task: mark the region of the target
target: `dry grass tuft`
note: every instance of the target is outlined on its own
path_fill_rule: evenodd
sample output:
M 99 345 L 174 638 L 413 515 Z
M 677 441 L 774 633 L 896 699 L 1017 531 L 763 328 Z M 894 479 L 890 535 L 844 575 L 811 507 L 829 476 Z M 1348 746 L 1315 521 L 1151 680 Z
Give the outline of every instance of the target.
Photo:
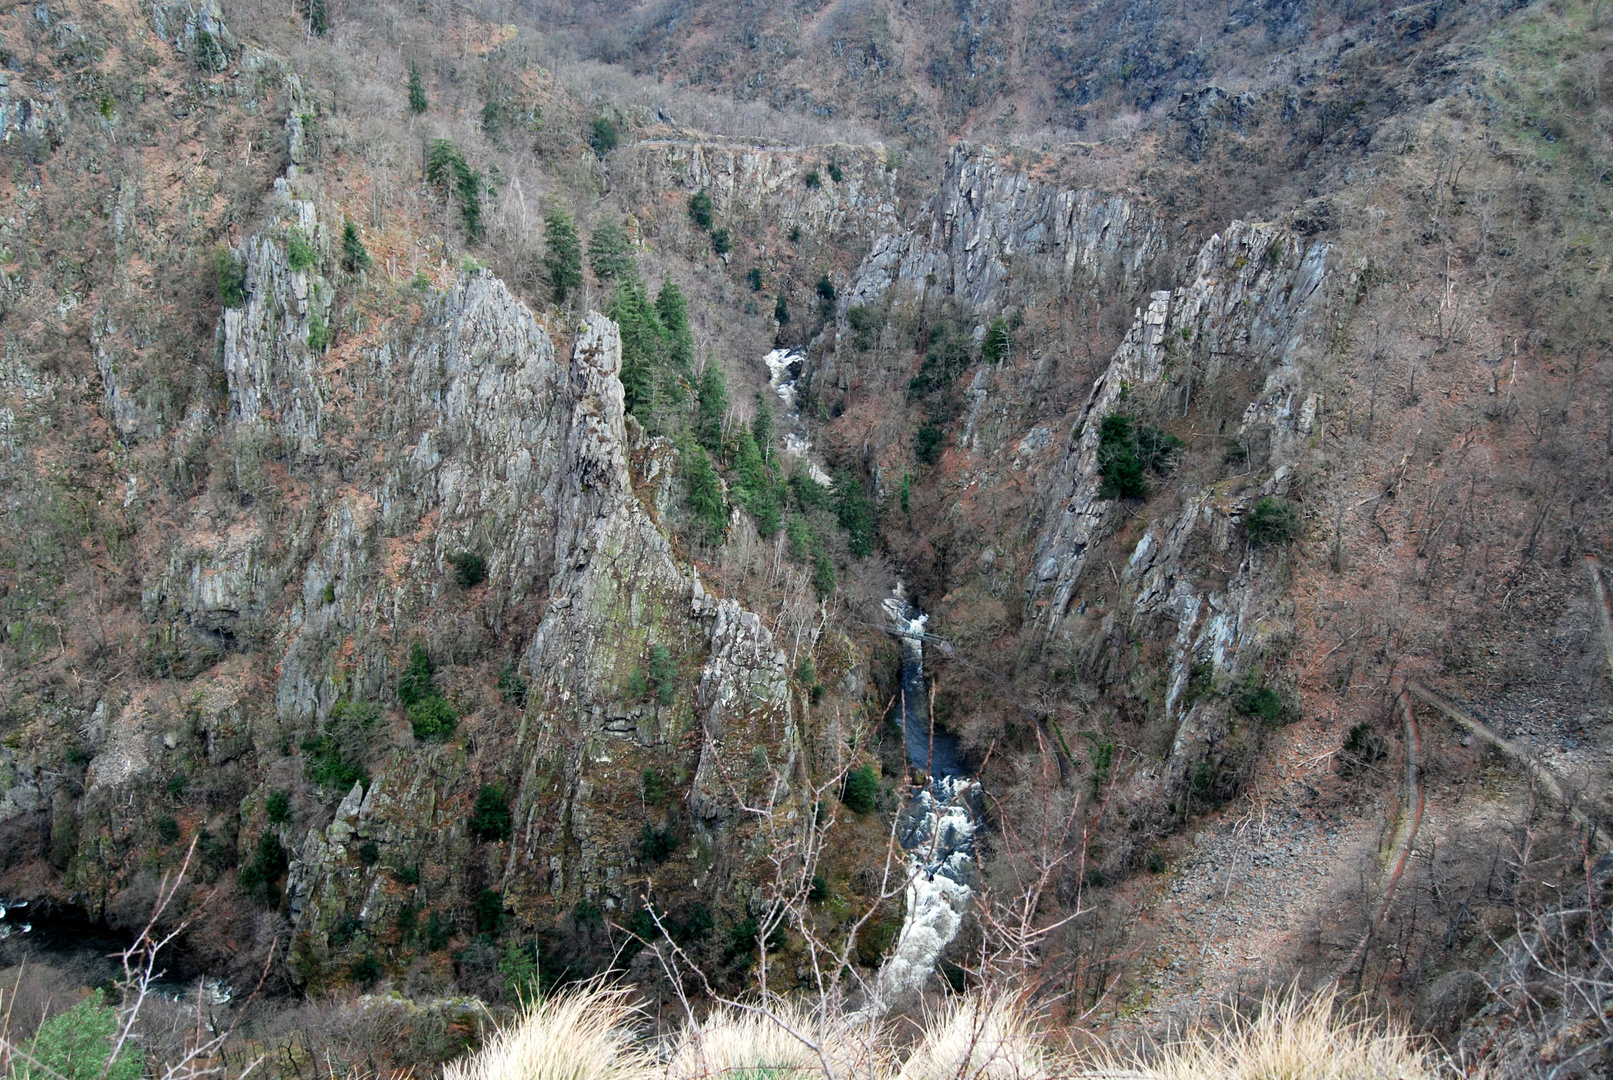
M 829 1074 L 812 1043 L 823 1046 L 835 1080 L 1277 1080 L 1433 1080 L 1441 1074 L 1438 1058 L 1419 1047 L 1403 1029 L 1382 1022 L 1342 1018 L 1337 994 L 1325 993 L 1307 1001 L 1295 993 L 1272 995 L 1254 1019 L 1235 1018 L 1224 1029 L 1204 1028 L 1154 1054 L 1123 1060 L 1117 1057 L 1078 1060 L 1051 1047 L 1028 1005 L 1017 995 L 974 994 L 955 998 L 932 1017 L 905 1058 L 899 1058 L 892 1026 L 856 1028 L 779 1001 L 766 1013 L 721 1009 L 675 1036 L 664 1057 L 635 1039 L 630 1026 L 639 1018 L 623 990 L 593 984 L 539 1003 L 477 1053 L 444 1069 L 444 1080 L 824 1080 Z
M 636 1080 L 656 1072 L 654 1059 L 634 1042 L 630 1026 L 639 1014 L 629 1001 L 629 990 L 595 982 L 532 1003 L 517 1022 L 499 1032 L 479 1051 L 444 1067 L 443 1080 Z
M 1050 1052 L 1031 1013 L 1017 995 L 970 995 L 953 998 L 942 1011 L 930 1018 L 922 1037 L 904 1062 L 894 1080 L 1037 1080 L 1070 1074 L 1070 1067 Z
M 1433 1080 L 1442 1073 L 1436 1056 L 1418 1047 L 1403 1029 L 1380 1021 L 1341 1018 L 1337 994 L 1329 991 L 1308 1001 L 1293 993 L 1268 996 L 1255 1020 L 1236 1019 L 1223 1030 L 1198 1030 L 1184 1040 L 1170 1046 L 1152 1060 L 1129 1066 L 1140 1080 L 1353 1080 Z

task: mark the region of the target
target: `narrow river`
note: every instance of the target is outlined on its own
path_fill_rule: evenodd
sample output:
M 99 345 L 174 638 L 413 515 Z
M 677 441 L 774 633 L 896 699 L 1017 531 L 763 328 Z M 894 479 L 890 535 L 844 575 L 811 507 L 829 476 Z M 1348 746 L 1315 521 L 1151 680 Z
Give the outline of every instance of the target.
M 926 781 L 899 814 L 899 838 L 908 855 L 910 879 L 906 891 L 906 915 L 895 948 L 880 971 L 866 1010 L 879 1014 L 920 992 L 935 970 L 942 952 L 955 938 L 968 910 L 976 880 L 975 847 L 980 786 L 966 773 L 957 738 L 933 726 L 923 668 L 923 652 L 928 617 L 914 607 L 901 588 L 883 604 L 903 649 L 900 708 L 906 754 L 911 766 L 925 774 Z

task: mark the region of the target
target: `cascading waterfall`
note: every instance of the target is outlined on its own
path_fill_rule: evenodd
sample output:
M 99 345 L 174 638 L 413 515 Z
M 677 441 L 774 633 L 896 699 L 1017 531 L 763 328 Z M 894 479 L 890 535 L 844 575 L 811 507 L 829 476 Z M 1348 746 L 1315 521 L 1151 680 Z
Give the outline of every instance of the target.
M 873 996 L 866 1009 L 878 1014 L 921 990 L 934 971 L 942 951 L 955 938 L 968 908 L 975 879 L 974 842 L 979 784 L 965 774 L 956 737 L 933 729 L 923 671 L 923 646 L 928 616 L 915 609 L 899 585 L 896 594 L 883 603 L 903 648 L 900 709 L 907 757 L 913 767 L 925 773 L 927 781 L 901 812 L 898 837 L 908 854 L 910 880 L 906 892 L 906 917 L 893 952 L 879 972 Z

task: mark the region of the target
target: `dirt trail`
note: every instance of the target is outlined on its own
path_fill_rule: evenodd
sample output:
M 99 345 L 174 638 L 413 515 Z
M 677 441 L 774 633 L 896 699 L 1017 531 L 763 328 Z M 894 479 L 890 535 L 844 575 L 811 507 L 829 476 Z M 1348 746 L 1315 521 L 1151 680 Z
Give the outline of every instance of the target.
M 1405 802 L 1391 860 L 1392 869 L 1385 884 L 1379 904 L 1365 932 L 1335 976 L 1335 981 L 1341 980 L 1353 970 L 1362 959 L 1374 934 L 1390 908 L 1396 888 L 1405 870 L 1425 810 L 1425 793 L 1422 781 L 1421 736 L 1413 711 L 1407 687 L 1403 684 L 1395 698 L 1404 724 L 1406 755 Z
M 1599 851 L 1607 851 L 1612 846 L 1606 833 L 1566 797 L 1556 777 L 1529 753 L 1425 686 L 1409 682 L 1407 689 L 1411 695 L 1435 708 L 1459 726 L 1498 749 L 1506 756 L 1524 767 L 1545 795 L 1565 810 L 1570 819 L 1591 838 L 1592 845 Z

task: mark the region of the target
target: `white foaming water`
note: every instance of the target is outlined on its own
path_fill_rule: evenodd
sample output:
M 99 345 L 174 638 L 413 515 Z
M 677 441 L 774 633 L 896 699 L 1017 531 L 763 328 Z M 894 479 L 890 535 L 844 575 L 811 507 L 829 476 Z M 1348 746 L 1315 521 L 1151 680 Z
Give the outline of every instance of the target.
M 876 1017 L 920 992 L 932 975 L 944 949 L 955 939 L 970 904 L 975 877 L 974 840 L 977 824 L 971 804 L 979 799 L 980 787 L 977 781 L 959 774 L 954 748 L 917 743 L 912 728 L 916 718 L 908 709 L 907 693 L 922 693 L 922 652 L 928 617 L 913 607 L 901 584 L 883 605 L 904 648 L 904 711 L 902 719 L 909 759 L 917 767 L 941 765 L 901 812 L 899 838 L 908 855 L 910 879 L 906 889 L 906 915 L 893 952 L 881 968 L 869 1000 L 861 1012 Z
M 784 432 L 784 448 L 786 454 L 804 461 L 812 479 L 826 486 L 832 482 L 830 476 L 811 456 L 811 442 L 799 425 L 798 400 L 795 377 L 791 369 L 804 362 L 803 354 L 787 349 L 775 349 L 762 358 L 769 373 L 769 383 L 786 407 L 786 415 L 794 429 Z

